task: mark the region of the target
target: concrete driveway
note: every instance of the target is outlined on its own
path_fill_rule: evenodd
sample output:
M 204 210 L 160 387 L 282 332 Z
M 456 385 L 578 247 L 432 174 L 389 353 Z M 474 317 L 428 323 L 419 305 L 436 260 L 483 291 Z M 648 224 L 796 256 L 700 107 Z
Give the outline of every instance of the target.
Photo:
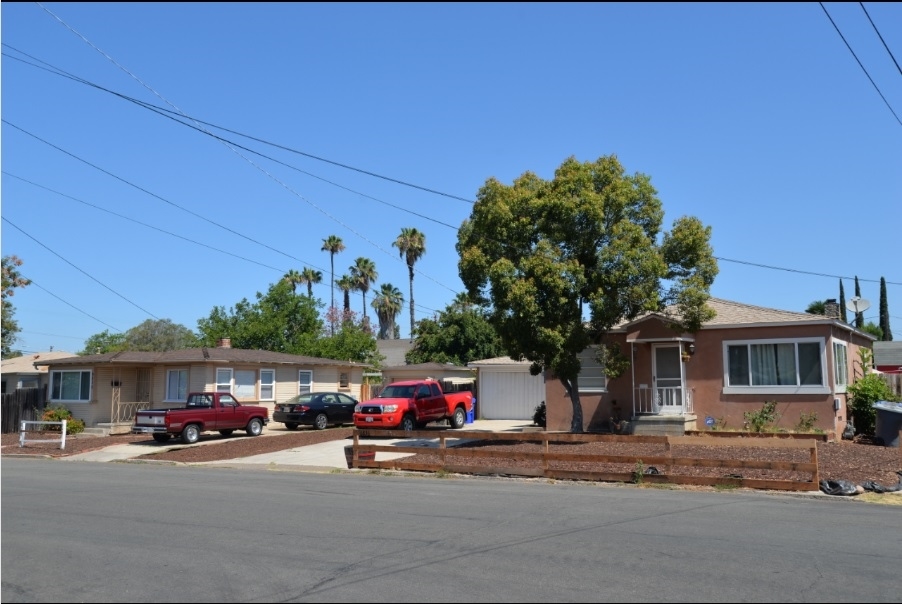
M 224 461 L 204 462 L 197 465 L 215 465 L 222 466 L 257 465 L 272 468 L 283 467 L 287 469 L 294 467 L 310 470 L 329 471 L 333 469 L 348 469 L 344 448 L 352 442 L 346 438 L 332 441 Z M 161 450 L 161 445 L 156 442 L 143 445 L 131 444 L 115 445 L 98 450 L 70 456 L 62 459 L 73 461 L 93 461 L 100 462 L 123 461 Z M 464 426 L 464 431 L 496 432 L 521 432 L 534 426 L 530 420 L 477 420 Z M 387 446 L 403 442 L 406 446 L 438 447 L 439 441 L 437 437 L 418 439 L 360 438 L 360 444 Z M 264 430 L 262 436 L 274 436 L 285 432 L 284 424 L 270 423 Z M 387 460 L 412 455 L 408 453 L 377 452 L 377 460 Z M 218 441 L 203 441 L 192 446 L 214 446 Z M 465 439 L 446 438 L 446 445 L 457 444 Z M 171 447 L 184 447 L 177 440 Z

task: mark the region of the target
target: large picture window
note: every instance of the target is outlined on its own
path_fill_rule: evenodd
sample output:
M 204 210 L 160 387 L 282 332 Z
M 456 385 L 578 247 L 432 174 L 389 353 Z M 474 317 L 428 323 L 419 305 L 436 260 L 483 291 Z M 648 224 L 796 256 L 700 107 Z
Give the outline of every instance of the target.
M 187 401 L 188 379 L 188 369 L 179 369 L 177 370 L 167 370 L 166 401 Z
M 92 371 L 53 371 L 51 374 L 51 400 L 57 401 L 76 402 L 89 402 L 91 399 Z
M 606 377 L 603 364 L 598 358 L 600 350 L 598 346 L 591 346 L 578 355 L 581 366 L 580 372 L 578 378 L 578 388 L 579 392 L 606 392 Z
M 794 340 L 784 339 L 777 340 L 725 342 L 725 393 L 757 392 L 784 393 L 826 393 L 824 366 L 824 340 L 820 337 Z
M 256 399 L 256 371 L 252 370 L 235 370 L 235 388 L 233 393 L 238 400 L 245 401 L 251 401 Z

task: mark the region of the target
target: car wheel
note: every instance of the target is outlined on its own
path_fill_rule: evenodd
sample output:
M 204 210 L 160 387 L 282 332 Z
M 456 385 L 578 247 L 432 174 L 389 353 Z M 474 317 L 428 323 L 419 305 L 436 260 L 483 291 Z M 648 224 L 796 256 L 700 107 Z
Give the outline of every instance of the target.
M 168 442 L 171 438 L 171 435 L 167 433 L 168 434 L 153 434 L 153 438 L 156 442 L 160 443 L 164 443 Z
M 466 414 L 462 408 L 458 407 L 455 411 L 451 419 L 451 429 L 460 429 L 464 427 L 466 419 Z
M 234 431 L 233 429 L 226 429 L 222 430 L 219 430 L 219 432 L 222 436 L 227 437 L 231 435 Z
M 263 427 L 262 421 L 258 418 L 253 418 L 247 425 L 246 430 L 247 434 L 251 436 L 258 436 L 262 433 Z
M 328 419 L 326 415 L 321 413 L 315 417 L 314 422 L 314 427 L 318 430 L 325 430 L 328 426 Z
M 402 417 L 399 427 L 399 429 L 406 432 L 410 432 L 414 430 L 416 426 L 414 418 L 410 415 L 406 415 Z
M 200 434 L 200 430 L 198 425 L 194 424 L 190 424 L 184 428 L 181 434 L 181 439 L 183 443 L 188 444 L 193 444 L 198 442 Z
M 295 430 L 297 429 L 299 424 L 295 422 L 286 422 L 284 425 L 287 430 Z

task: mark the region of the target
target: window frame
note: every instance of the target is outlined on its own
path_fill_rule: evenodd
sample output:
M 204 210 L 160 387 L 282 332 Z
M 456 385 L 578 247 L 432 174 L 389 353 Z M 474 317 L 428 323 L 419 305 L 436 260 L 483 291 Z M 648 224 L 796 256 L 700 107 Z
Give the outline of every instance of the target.
M 828 379 L 826 357 L 826 339 L 822 337 L 814 337 L 784 338 L 770 338 L 735 340 L 723 340 L 722 345 L 723 379 L 723 394 L 729 394 L 799 395 L 814 394 L 831 394 Z M 751 347 L 761 345 L 773 345 L 776 344 L 793 344 L 796 379 L 796 385 L 751 385 Z M 816 385 L 800 385 L 799 344 L 809 344 L 818 343 L 818 359 L 821 383 Z M 747 369 L 749 376 L 749 385 L 730 385 L 730 378 L 731 373 L 729 348 L 746 346 Z
M 848 343 L 834 339 L 833 342 L 833 381 L 835 393 L 845 393 L 849 384 L 849 364 L 848 355 L 849 347 Z M 839 359 L 842 355 L 842 366 L 840 366 Z M 843 351 L 841 355 L 837 354 L 839 350 Z
M 298 395 L 305 394 L 313 392 L 313 370 L 298 370 L 298 379 L 297 383 L 298 387 Z M 301 379 L 302 374 L 308 376 L 308 380 L 306 386 L 307 389 L 305 391 L 305 386 Z
M 233 368 L 216 368 L 215 377 L 215 392 L 225 392 L 232 393 L 232 389 L 234 373 Z M 226 382 L 220 380 L 220 372 L 227 372 L 229 377 L 228 380 L 227 389 L 224 390 L 220 388 L 226 385 Z
M 276 373 L 275 369 L 267 368 L 265 369 L 260 369 L 259 374 L 259 401 L 274 401 L 276 396 Z M 271 388 L 271 396 L 264 396 L 264 388 L 267 387 Z M 271 381 L 267 383 L 264 383 L 264 374 L 268 374 L 271 375 Z
M 258 372 L 253 369 L 236 369 L 233 373 L 233 396 L 240 400 L 246 401 L 255 399 L 257 394 L 258 386 Z M 241 382 L 239 378 L 250 378 L 250 382 Z
M 340 372 L 339 375 L 339 385 L 338 383 L 339 390 L 350 390 L 350 381 L 348 372 Z
M 86 370 L 81 369 L 77 370 L 56 370 L 50 371 L 50 400 L 54 402 L 75 403 L 90 403 L 93 396 L 93 370 Z M 62 398 L 62 392 L 63 386 L 61 382 L 59 385 L 59 389 L 55 389 L 55 385 L 59 376 L 63 374 L 72 374 L 75 373 L 79 374 L 79 399 L 68 399 Z M 88 381 L 87 394 L 87 398 L 81 398 L 85 387 L 82 381 L 87 376 Z M 54 396 L 55 392 L 58 395 Z
M 164 402 L 186 402 L 189 389 L 189 369 L 185 368 L 179 368 L 177 369 L 167 369 L 166 374 L 166 386 Z M 184 386 L 184 397 L 177 397 L 175 398 L 171 397 L 170 382 L 171 374 L 176 373 L 180 373 L 184 372 L 185 377 Z M 178 388 L 180 392 L 182 388 L 181 383 Z
M 581 365 L 578 380 L 578 393 L 605 393 L 608 391 L 607 386 L 608 379 L 604 371 L 604 364 L 596 358 L 601 347 L 598 345 L 591 345 L 577 355 Z M 584 384 L 584 379 L 593 380 L 601 380 L 602 385 L 598 387 L 597 382 L 590 385 Z M 591 376 L 587 375 L 587 369 L 593 373 L 599 373 L 601 376 Z

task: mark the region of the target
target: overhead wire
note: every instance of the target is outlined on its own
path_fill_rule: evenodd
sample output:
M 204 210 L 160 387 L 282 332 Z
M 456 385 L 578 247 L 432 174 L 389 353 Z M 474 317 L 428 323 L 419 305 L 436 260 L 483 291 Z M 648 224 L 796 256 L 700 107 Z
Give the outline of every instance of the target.
M 890 56 L 898 71 L 902 74 L 902 68 L 899 64 L 892 52 L 888 46 L 880 32 L 871 18 L 870 15 L 865 7 L 863 2 L 859 2 L 860 6 L 864 12 L 867 18 L 884 47 L 887 52 Z

